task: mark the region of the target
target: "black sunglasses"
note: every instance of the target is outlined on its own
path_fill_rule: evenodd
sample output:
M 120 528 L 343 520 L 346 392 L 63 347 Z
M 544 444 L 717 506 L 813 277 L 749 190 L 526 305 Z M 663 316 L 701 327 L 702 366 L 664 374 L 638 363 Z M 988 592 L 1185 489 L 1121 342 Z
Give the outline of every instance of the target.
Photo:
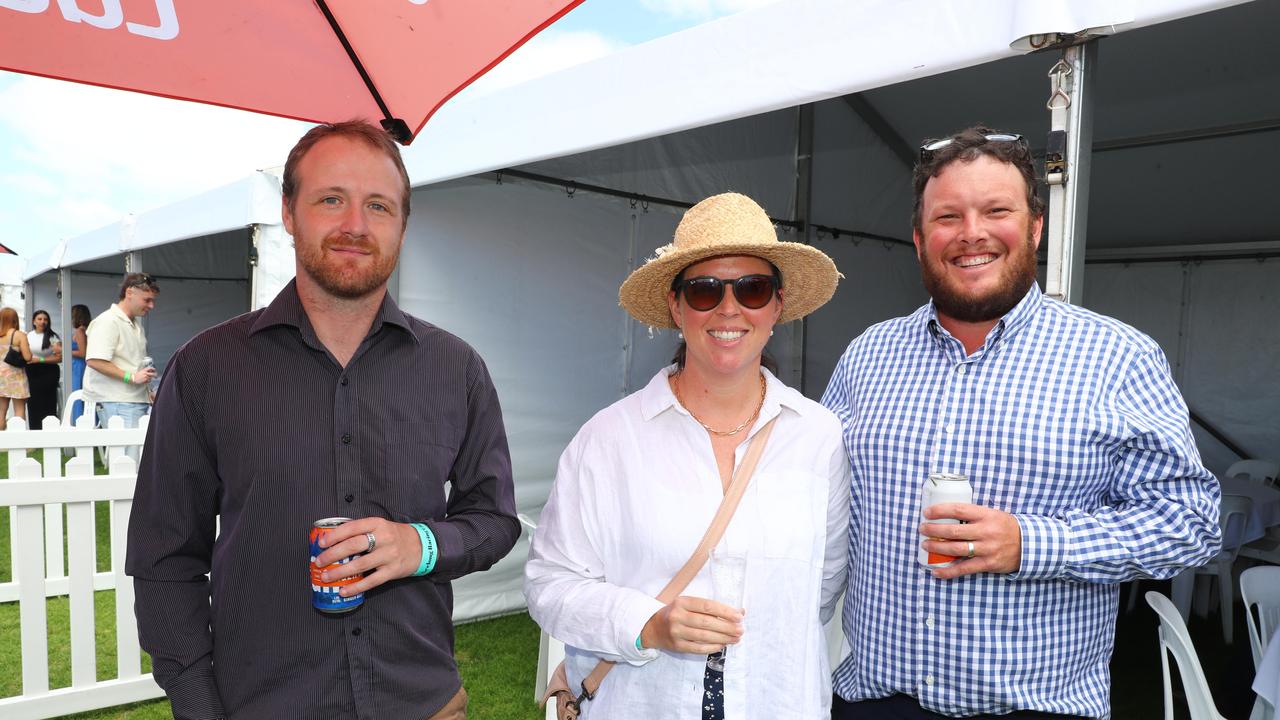
M 938 140 L 929 141 L 920 146 L 919 151 L 920 163 L 928 163 L 936 152 L 952 144 L 956 138 L 946 138 Z M 988 142 L 1009 142 L 1018 143 L 1026 147 L 1026 143 L 1023 137 L 1018 134 L 993 133 L 982 136 Z
M 767 305 L 772 299 L 779 285 L 778 277 L 772 275 L 760 274 L 749 274 L 732 280 L 706 276 L 697 277 L 680 281 L 672 288 L 678 293 L 683 293 L 686 302 L 693 310 L 705 312 L 715 309 L 723 300 L 726 285 L 732 285 L 735 299 L 740 306 L 750 309 L 758 309 Z
M 140 273 L 138 278 L 128 285 L 130 286 L 128 287 L 153 289 L 156 284 L 156 280 L 154 276 L 146 273 Z

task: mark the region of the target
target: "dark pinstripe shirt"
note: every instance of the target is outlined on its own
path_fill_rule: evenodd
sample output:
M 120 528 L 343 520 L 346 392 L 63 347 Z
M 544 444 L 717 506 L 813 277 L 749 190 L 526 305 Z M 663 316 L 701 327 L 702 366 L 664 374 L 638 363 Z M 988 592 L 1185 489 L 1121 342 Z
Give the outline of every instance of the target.
M 129 527 L 127 572 L 134 577 L 139 635 L 178 718 L 427 718 L 461 687 L 453 653 L 451 579 L 491 566 L 512 548 L 518 536 L 509 454 L 496 393 L 483 362 L 469 346 L 445 331 L 405 314 L 388 298 L 345 370 L 319 342 L 292 283 L 266 308 L 233 319 L 195 337 L 174 356 L 164 377 L 149 430 Z M 333 516 L 382 516 L 398 522 L 427 522 L 439 542 L 439 559 L 431 575 L 395 580 L 366 593 L 364 606 L 343 615 L 325 615 L 310 607 L 307 537 L 313 520 Z

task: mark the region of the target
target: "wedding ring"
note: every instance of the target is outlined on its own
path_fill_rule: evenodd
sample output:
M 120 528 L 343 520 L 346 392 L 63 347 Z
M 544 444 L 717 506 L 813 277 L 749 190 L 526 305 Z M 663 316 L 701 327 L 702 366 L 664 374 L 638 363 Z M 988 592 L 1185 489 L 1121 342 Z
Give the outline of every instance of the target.
M 371 552 L 376 548 L 376 538 L 374 532 L 369 532 L 365 534 L 368 544 L 366 553 Z M 972 543 L 970 543 L 970 556 L 972 556 Z
M 968 541 L 968 551 L 966 557 L 966 559 L 974 557 L 975 551 L 975 546 L 973 541 Z

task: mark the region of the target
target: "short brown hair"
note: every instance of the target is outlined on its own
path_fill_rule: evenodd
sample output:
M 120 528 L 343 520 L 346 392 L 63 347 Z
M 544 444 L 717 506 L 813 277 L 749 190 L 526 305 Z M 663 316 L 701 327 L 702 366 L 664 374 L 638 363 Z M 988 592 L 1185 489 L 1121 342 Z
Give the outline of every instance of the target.
M 152 275 L 147 273 L 129 273 L 125 275 L 118 292 L 118 301 L 124 299 L 129 288 L 134 287 L 158 293 L 161 292 L 156 278 Z
M 931 152 L 922 151 L 913 171 L 913 193 L 912 228 L 918 232 L 922 232 L 922 198 L 925 187 L 930 179 L 938 176 L 944 168 L 954 162 L 972 162 L 983 155 L 1014 166 L 1021 174 L 1027 188 L 1026 199 L 1032 218 L 1038 218 L 1043 215 L 1045 204 L 1038 194 L 1038 187 L 1029 147 L 1022 141 L 988 140 L 988 135 L 1006 134 L 980 125 L 964 129 L 950 136 L 949 143 Z
M 302 136 L 289 153 L 284 169 L 282 192 L 291 213 L 294 209 L 299 182 L 297 167 L 310 149 L 322 139 L 335 136 L 358 140 L 383 153 L 392 160 L 403 182 L 402 201 L 402 229 L 406 226 L 410 211 L 411 185 L 398 145 L 387 132 L 363 120 L 350 120 L 343 122 L 317 125 Z

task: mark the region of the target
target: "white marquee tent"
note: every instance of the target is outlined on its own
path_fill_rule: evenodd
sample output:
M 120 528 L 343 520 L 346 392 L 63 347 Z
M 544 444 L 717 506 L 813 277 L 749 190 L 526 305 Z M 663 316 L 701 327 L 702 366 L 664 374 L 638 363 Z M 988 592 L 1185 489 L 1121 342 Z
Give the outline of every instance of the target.
M 1047 74 L 1061 52 L 1024 53 L 1040 34 L 1097 29 L 1093 133 L 1083 304 L 1131 322 L 1161 342 L 1192 410 L 1242 451 L 1255 456 L 1280 456 L 1280 326 L 1268 319 L 1280 293 L 1280 227 L 1268 209 L 1269 173 L 1280 158 L 1280 50 L 1269 32 L 1280 25 L 1280 0 L 1220 1 L 782 0 L 508 89 L 447 104 L 405 154 L 416 193 L 396 291 L 402 307 L 467 339 L 487 360 L 503 401 L 522 511 L 535 518 L 548 492 L 559 453 L 590 414 L 639 387 L 668 359 L 675 338 L 635 325 L 616 304 L 621 279 L 670 238 L 684 206 L 725 189 L 751 194 L 781 223 L 785 239 L 809 241 L 832 255 L 846 276 L 834 300 L 804 323 L 780 330 L 771 346 L 786 379 L 817 397 L 846 342 L 871 323 L 910 311 L 925 300 L 909 239 L 910 169 L 917 143 L 978 121 L 1023 133 L 1040 149 L 1049 128 Z M 162 276 L 162 247 L 171 249 L 175 283 L 214 286 L 238 264 L 240 283 L 207 309 L 209 315 L 260 305 L 293 269 L 278 223 L 278 195 L 245 213 L 244 190 L 205 199 L 227 211 L 222 221 L 187 222 L 175 205 L 165 232 L 147 238 L 141 266 Z M 527 547 L 523 544 L 496 568 L 457 583 L 457 618 L 478 617 L 521 607 L 520 574 Z M 64 256 L 26 273 L 36 298 L 47 297 L 56 267 L 94 273 L 93 262 L 139 247 L 144 215 L 127 232 L 123 226 L 69 241 Z M 181 323 L 160 316 L 188 308 L 166 286 L 150 335 L 169 349 L 214 320 L 198 307 Z M 1236 454 L 1198 430 L 1207 464 L 1221 471 Z M 258 236 L 257 273 L 271 276 L 250 299 L 249 238 Z M 71 279 L 74 302 L 92 280 L 75 275 Z

